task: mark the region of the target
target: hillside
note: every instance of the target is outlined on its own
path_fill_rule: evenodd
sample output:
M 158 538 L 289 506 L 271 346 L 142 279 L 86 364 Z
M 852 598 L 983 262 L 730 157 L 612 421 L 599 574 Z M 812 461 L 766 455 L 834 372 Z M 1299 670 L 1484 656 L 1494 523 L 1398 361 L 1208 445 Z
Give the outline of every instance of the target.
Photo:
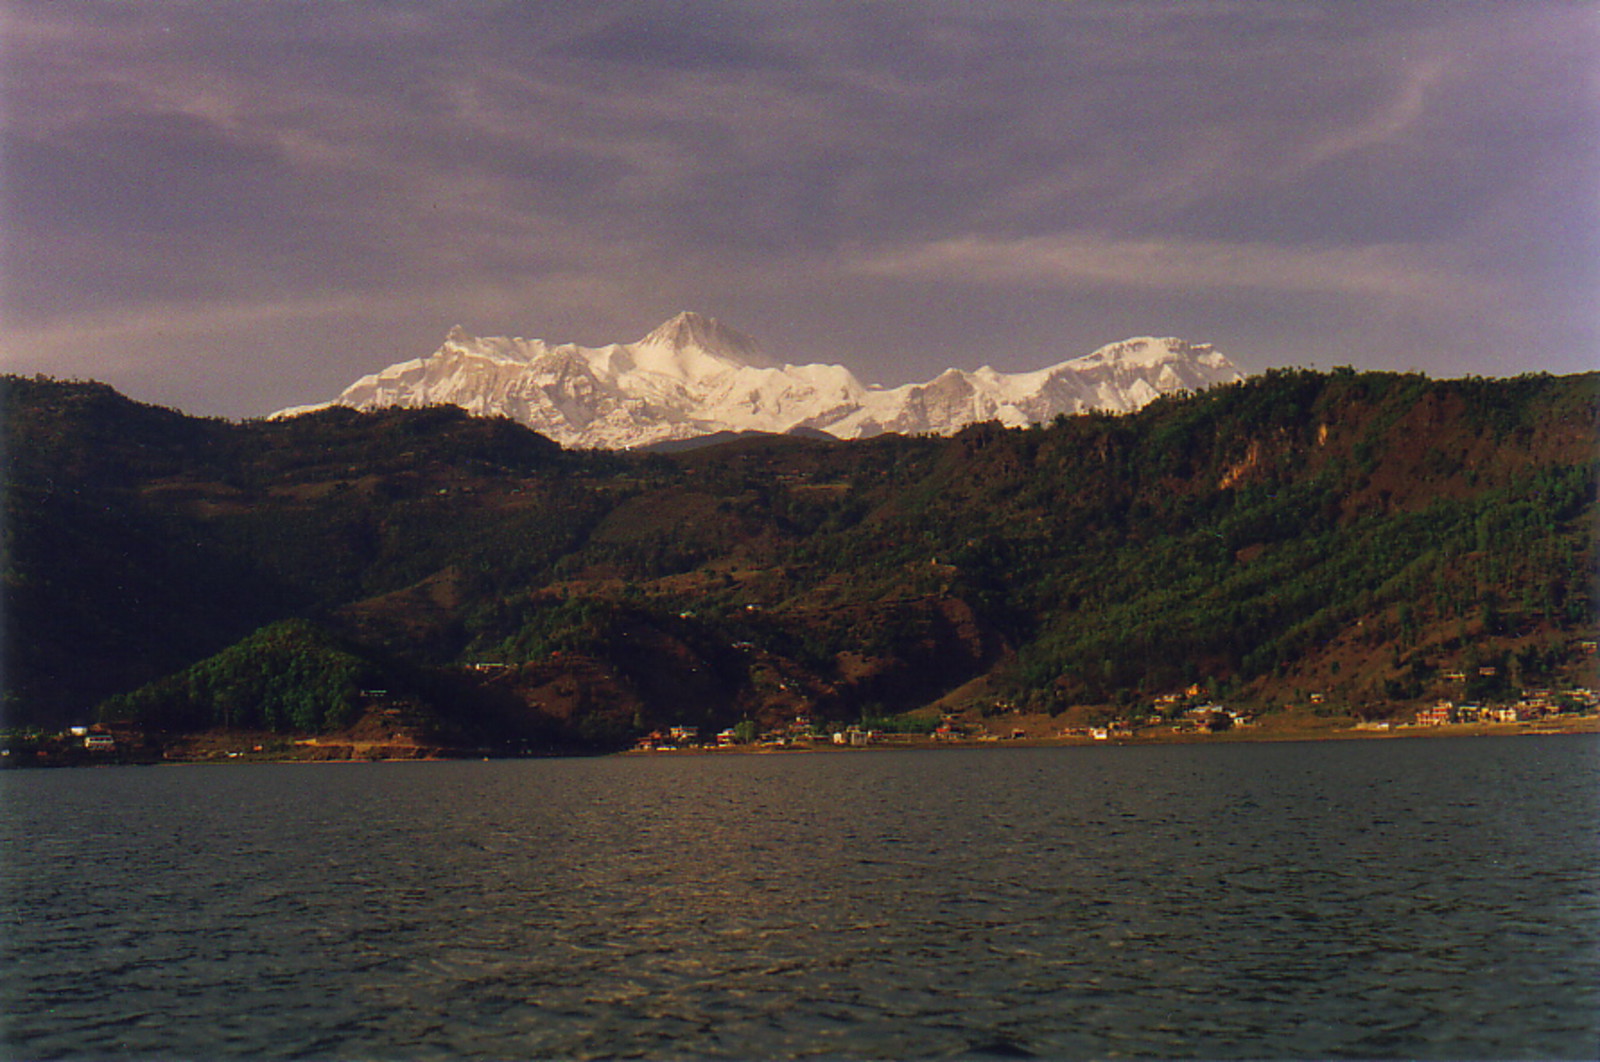
M 1596 460 L 1600 375 L 1454 381 L 1345 371 L 1276 373 L 1195 395 L 1161 397 L 1135 414 L 1067 417 L 1025 430 L 978 424 L 950 438 L 885 436 L 850 442 L 763 435 L 666 455 L 566 451 L 521 426 L 444 407 L 363 413 L 337 408 L 294 419 L 234 424 L 135 404 L 101 385 L 7 378 L 3 390 L 6 455 L 4 709 L 6 725 L 82 722 L 96 711 L 179 730 L 231 723 L 239 710 L 267 729 L 316 731 L 397 702 L 452 744 L 515 749 L 613 745 L 655 727 L 890 716 L 931 705 L 1105 717 L 1192 686 L 1260 712 L 1295 706 L 1385 718 L 1441 696 L 1489 698 L 1522 686 L 1594 683 Z M 291 619 L 310 660 L 297 693 L 259 668 L 261 629 Z M 305 690 L 332 677 L 338 689 L 308 701 Z

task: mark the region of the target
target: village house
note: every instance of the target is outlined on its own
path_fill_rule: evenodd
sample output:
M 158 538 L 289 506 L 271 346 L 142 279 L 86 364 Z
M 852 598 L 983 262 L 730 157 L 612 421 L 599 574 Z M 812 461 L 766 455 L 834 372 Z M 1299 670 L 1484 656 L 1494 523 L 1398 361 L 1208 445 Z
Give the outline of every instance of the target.
M 1228 729 L 1234 725 L 1234 715 L 1219 705 L 1209 703 L 1189 710 L 1186 714 L 1199 729 L 1211 732 L 1216 732 Z
M 1444 725 L 1455 721 L 1456 717 L 1454 704 L 1449 701 L 1440 701 L 1431 707 L 1417 711 L 1415 718 L 1415 725 L 1422 726 L 1433 726 Z
M 794 717 L 791 722 L 777 732 L 775 736 L 799 740 L 811 737 L 813 733 L 813 722 L 809 715 L 799 714 Z

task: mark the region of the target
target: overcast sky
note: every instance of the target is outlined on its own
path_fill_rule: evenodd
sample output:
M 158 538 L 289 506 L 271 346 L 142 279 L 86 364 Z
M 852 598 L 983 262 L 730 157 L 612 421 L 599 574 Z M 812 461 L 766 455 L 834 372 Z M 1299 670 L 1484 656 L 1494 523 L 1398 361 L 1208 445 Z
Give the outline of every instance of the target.
M 754 335 L 780 360 L 842 362 L 868 383 L 927 379 L 945 367 L 1033 370 L 1135 334 L 1213 342 L 1249 372 L 1289 364 L 1423 370 L 1439 376 L 1577 371 L 1600 365 L 1600 5 L 1574 2 L 1162 2 L 539 2 L 0 2 L 0 368 L 106 380 L 137 398 L 237 418 L 331 397 L 359 375 L 434 350 L 449 329 L 589 344 L 633 340 L 680 309 L 699 309 Z

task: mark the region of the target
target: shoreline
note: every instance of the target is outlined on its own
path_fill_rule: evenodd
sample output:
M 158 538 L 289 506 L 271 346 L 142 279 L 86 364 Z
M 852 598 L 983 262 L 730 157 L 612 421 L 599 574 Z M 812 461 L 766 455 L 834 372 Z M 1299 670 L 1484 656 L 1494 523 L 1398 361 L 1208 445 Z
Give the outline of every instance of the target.
M 1387 729 L 1357 726 L 1252 725 L 1214 733 L 1157 729 L 1101 739 L 1083 735 L 1049 736 L 935 738 L 929 735 L 882 734 L 864 746 L 839 745 L 826 740 L 736 745 L 584 752 L 572 750 L 515 755 L 484 749 L 470 750 L 390 744 L 357 750 L 352 746 L 350 755 L 282 755 L 280 750 L 227 751 L 214 748 L 197 755 L 74 756 L 70 759 L 14 760 L 0 765 L 3 770 L 125 766 L 178 766 L 251 764 L 353 764 L 569 758 L 593 756 L 614 757 L 752 756 L 897 751 L 936 752 L 951 750 L 1162 746 L 1169 745 L 1276 743 L 1322 741 L 1408 740 L 1457 737 L 1528 737 L 1600 733 L 1600 715 L 1586 715 L 1558 721 L 1393 726 Z M 314 747 L 326 752 L 344 745 L 324 739 Z
M 649 750 L 629 749 L 611 755 L 632 757 L 714 755 L 790 755 L 828 752 L 847 753 L 885 751 L 931 751 L 988 749 L 1102 747 L 1128 747 L 1166 745 L 1274 743 L 1320 741 L 1402 740 L 1459 737 L 1547 736 L 1600 733 L 1600 716 L 1583 716 L 1555 725 L 1548 723 L 1482 723 L 1395 727 L 1388 729 L 1328 726 L 1324 727 L 1248 727 L 1215 733 L 1183 732 L 1152 732 L 1102 739 L 1081 736 L 936 739 L 921 735 L 884 735 L 864 746 L 837 745 L 823 741 L 776 745 L 767 744 L 693 747 Z

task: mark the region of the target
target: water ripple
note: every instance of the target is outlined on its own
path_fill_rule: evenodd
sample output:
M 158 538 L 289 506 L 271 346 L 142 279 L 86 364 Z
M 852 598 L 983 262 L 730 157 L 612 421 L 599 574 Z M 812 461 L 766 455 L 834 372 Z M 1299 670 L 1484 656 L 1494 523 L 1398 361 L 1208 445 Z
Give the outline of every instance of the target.
M 5 1047 L 13 1057 L 648 1058 L 1592 1058 L 1600 1044 L 1600 872 L 1594 861 L 1600 746 L 1590 738 L 905 754 L 13 773 L 1 778 Z

